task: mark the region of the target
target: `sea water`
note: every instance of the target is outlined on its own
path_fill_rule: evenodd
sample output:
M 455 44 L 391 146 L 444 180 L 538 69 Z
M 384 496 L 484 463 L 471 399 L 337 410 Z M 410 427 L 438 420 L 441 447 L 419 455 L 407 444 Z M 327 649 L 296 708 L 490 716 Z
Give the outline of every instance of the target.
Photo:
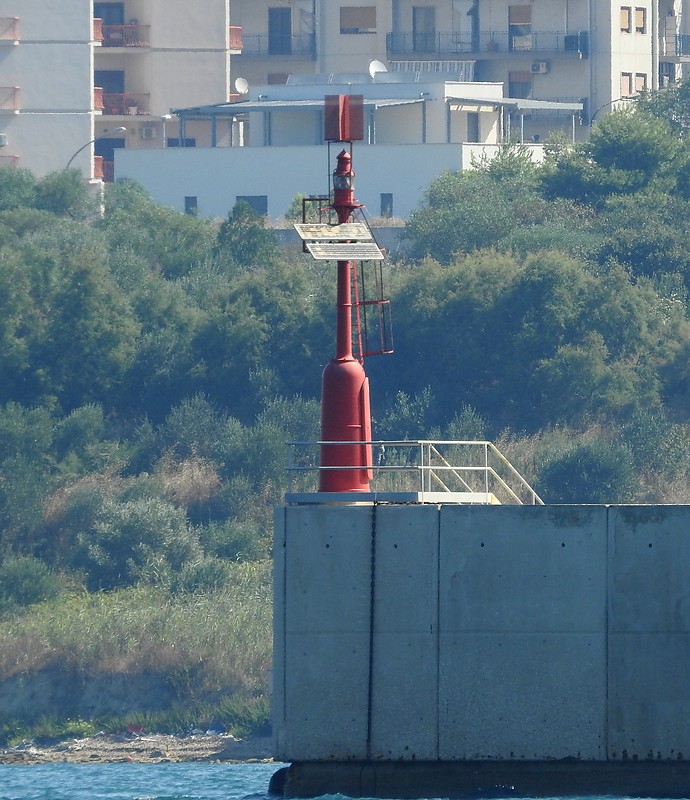
M 265 800 L 271 775 L 284 765 L 273 763 L 205 764 L 191 763 L 141 764 L 135 763 L 85 764 L 58 763 L 25 766 L 17 765 L 0 765 L 0 800 L 242 800 L 251 796 L 252 800 Z
M 270 778 L 282 765 L 275 763 L 204 764 L 192 763 L 146 764 L 128 763 L 102 764 L 74 764 L 60 763 L 27 766 L 13 765 L 0 765 L 0 800 L 270 800 L 267 791 Z M 551 798 L 546 800 L 612 800 L 608 798 Z

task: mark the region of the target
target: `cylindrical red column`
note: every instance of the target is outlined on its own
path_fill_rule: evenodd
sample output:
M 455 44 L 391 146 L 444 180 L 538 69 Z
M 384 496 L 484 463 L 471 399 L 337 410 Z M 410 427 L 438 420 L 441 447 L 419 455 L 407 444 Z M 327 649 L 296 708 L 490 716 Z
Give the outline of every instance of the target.
M 325 368 L 322 379 L 322 400 L 321 437 L 323 441 L 344 443 L 321 445 L 320 466 L 333 469 L 322 469 L 320 473 L 320 492 L 348 492 L 369 491 L 371 460 L 371 447 L 362 443 L 371 440 L 371 427 L 368 382 L 362 364 L 352 355 L 352 315 L 351 274 L 353 266 L 350 261 L 338 261 L 337 280 L 336 355 Z M 348 222 L 354 209 L 358 207 L 354 199 L 353 173 L 350 154 L 343 150 L 338 156 L 338 163 L 333 176 L 334 194 L 333 208 L 336 212 L 340 225 Z

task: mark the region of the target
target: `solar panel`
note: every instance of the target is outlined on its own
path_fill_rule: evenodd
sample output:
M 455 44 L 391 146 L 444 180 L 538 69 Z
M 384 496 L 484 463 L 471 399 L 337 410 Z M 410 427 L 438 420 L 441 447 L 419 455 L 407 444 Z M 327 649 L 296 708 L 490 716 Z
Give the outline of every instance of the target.
M 373 242 L 306 242 L 306 246 L 308 250 L 316 260 L 337 260 L 341 261 L 350 260 L 364 261 L 365 260 L 383 260 L 383 254 L 377 245 Z
M 294 226 L 302 240 L 321 241 L 373 241 L 373 236 L 365 223 L 346 223 L 338 225 L 330 225 L 314 223 L 294 224 Z

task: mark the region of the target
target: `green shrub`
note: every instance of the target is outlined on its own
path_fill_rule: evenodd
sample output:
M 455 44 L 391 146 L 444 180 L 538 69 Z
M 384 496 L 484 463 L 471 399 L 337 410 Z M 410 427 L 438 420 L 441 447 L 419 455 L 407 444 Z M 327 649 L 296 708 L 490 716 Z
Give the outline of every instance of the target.
M 633 500 L 637 484 L 632 458 L 629 451 L 626 447 L 599 440 L 577 446 L 546 464 L 539 474 L 538 487 L 539 494 L 549 503 L 583 503 L 587 504 L 608 503 L 624 503 Z
M 57 596 L 60 592 L 60 581 L 42 561 L 30 556 L 17 556 L 4 559 L 0 564 L 0 608 L 13 605 L 22 606 L 28 606 Z
M 185 565 L 171 580 L 171 591 L 175 594 L 183 593 L 204 594 L 226 587 L 231 579 L 231 568 L 229 564 L 217 558 L 206 558 L 200 561 Z

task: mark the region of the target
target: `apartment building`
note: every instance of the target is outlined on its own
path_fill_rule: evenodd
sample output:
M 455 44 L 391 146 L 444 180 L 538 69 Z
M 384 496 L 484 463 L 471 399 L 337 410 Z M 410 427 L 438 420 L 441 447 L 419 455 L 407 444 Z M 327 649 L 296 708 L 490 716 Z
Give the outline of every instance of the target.
M 290 73 L 335 73 L 362 72 L 372 60 L 379 60 L 391 71 L 443 71 L 455 62 L 473 60 L 475 81 L 503 82 L 508 96 L 528 99 L 583 102 L 585 123 L 643 90 L 661 87 L 679 79 L 690 59 L 690 24 L 684 0 L 501 0 L 233 0 L 233 22 L 242 27 L 244 48 L 234 61 L 236 73 L 253 85 L 283 83 Z M 546 134 L 550 123 L 540 119 L 537 111 L 527 125 L 532 135 Z
M 0 0 L 0 165 L 27 167 L 39 176 L 70 166 L 78 167 L 94 183 L 110 177 L 116 148 L 160 148 L 164 134 L 169 146 L 185 143 L 176 140 L 175 120 L 164 119 L 171 108 L 200 102 L 225 102 L 230 96 L 230 56 L 240 49 L 239 32 L 230 25 L 230 0 L 122 0 L 118 2 L 99 2 L 92 0 L 62 0 L 48 4 L 43 0 Z M 207 131 L 192 128 L 186 135 L 202 144 Z

